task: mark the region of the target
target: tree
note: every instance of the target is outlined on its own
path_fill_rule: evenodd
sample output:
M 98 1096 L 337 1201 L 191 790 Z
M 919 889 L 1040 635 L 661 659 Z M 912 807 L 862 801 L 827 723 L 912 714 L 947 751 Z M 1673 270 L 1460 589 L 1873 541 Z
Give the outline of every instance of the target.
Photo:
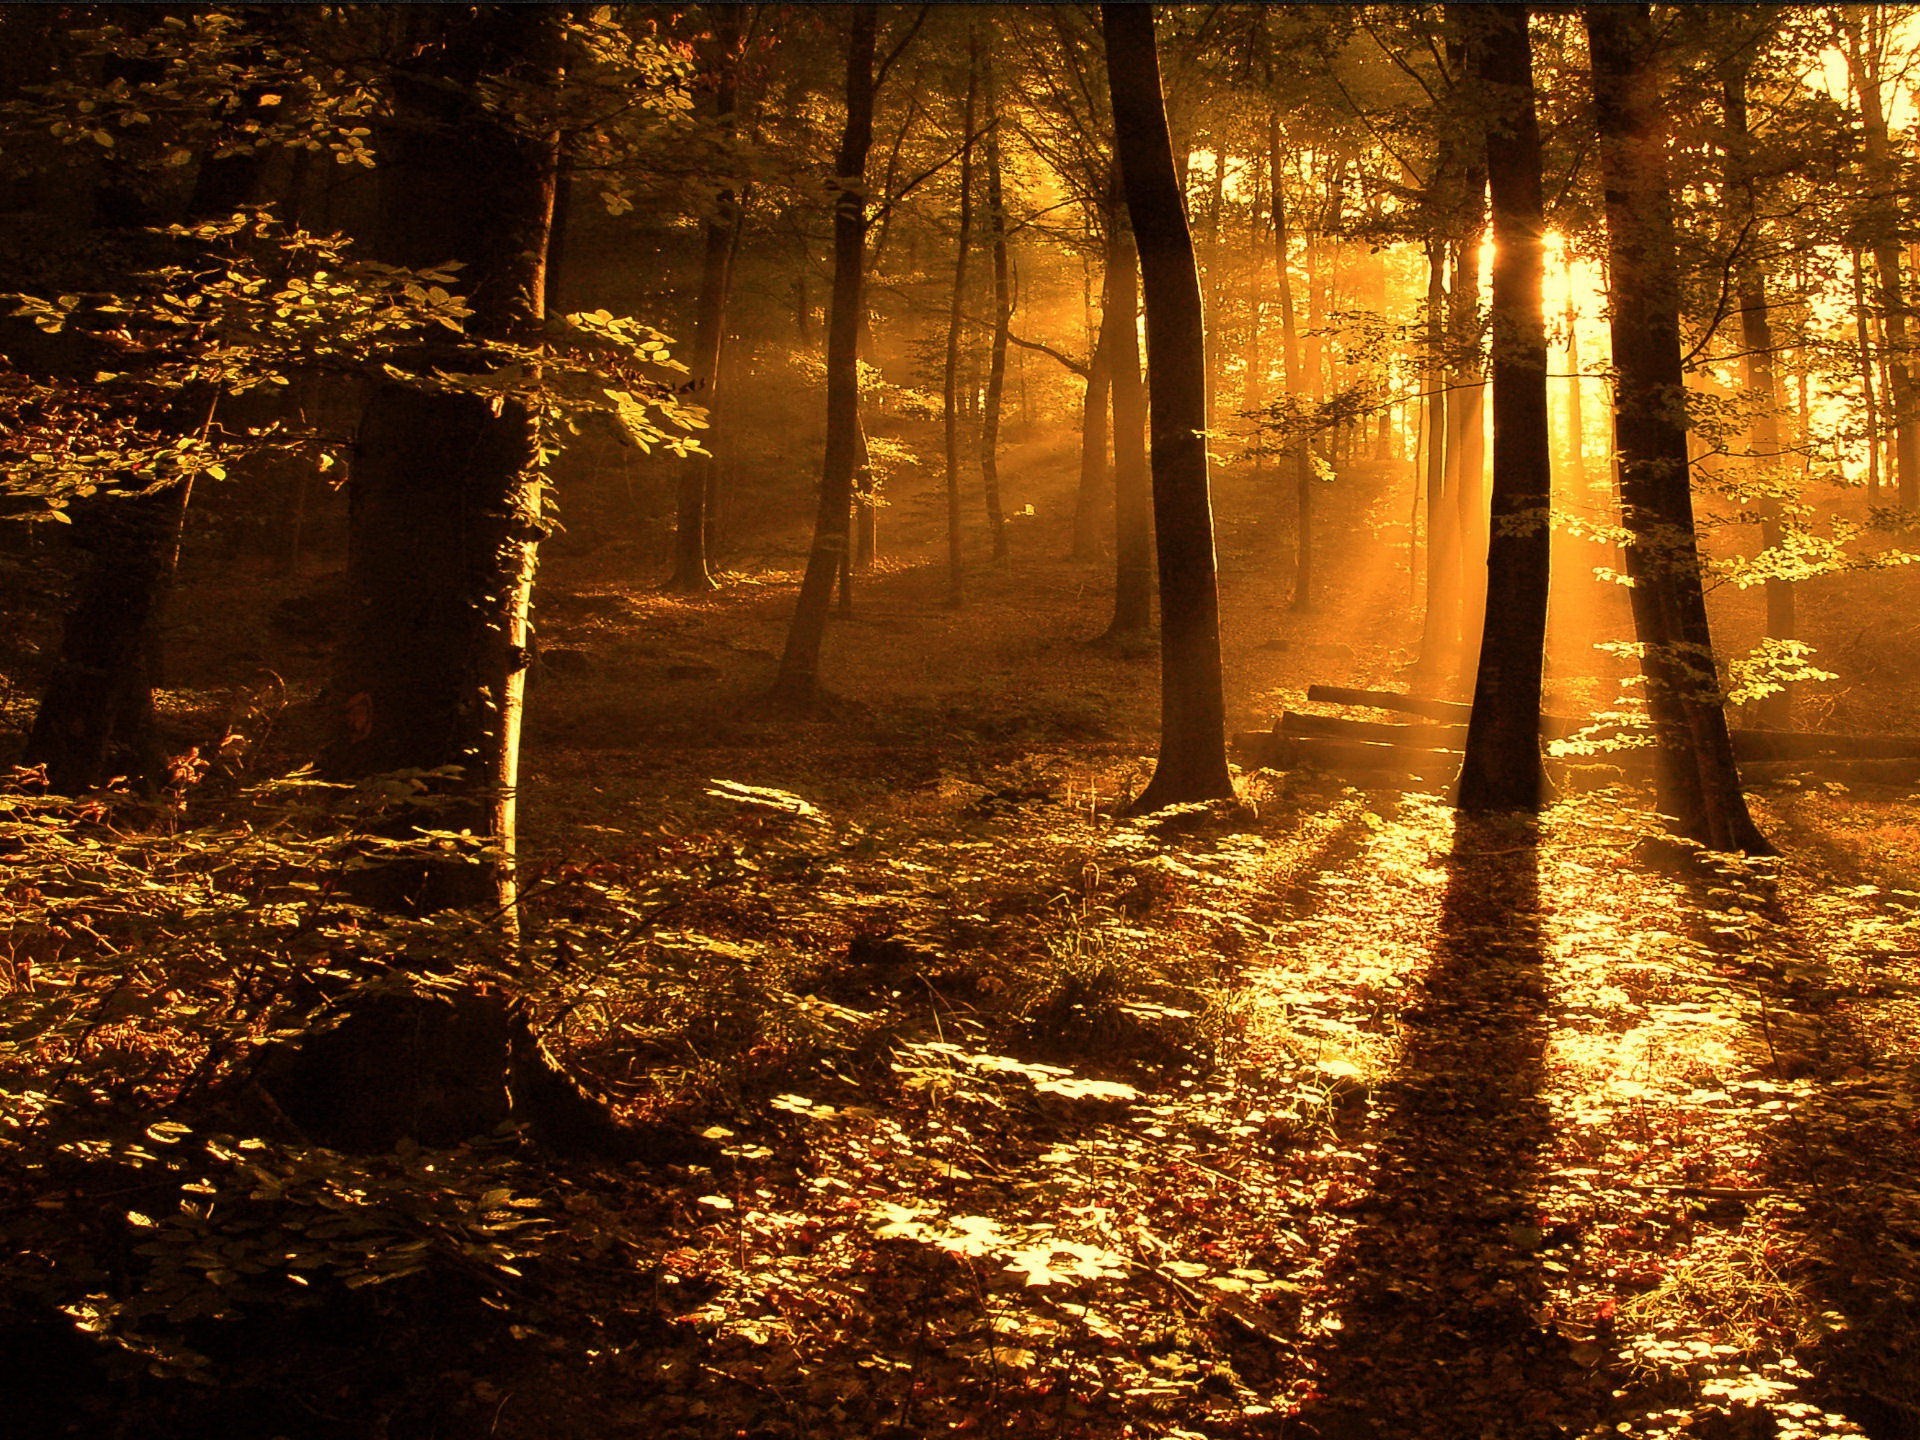
M 948 604 L 958 607 L 964 599 L 963 531 L 960 465 L 958 392 L 969 250 L 971 246 L 974 131 L 979 65 L 977 29 L 969 25 L 966 86 L 962 114 L 956 248 L 943 373 L 943 420 L 947 516 Z
M 1735 762 L 1706 611 L 1690 484 L 1673 214 L 1658 90 L 1664 69 L 1655 50 L 1647 4 L 1589 5 L 1584 13 L 1592 66 L 1595 115 L 1606 195 L 1612 347 L 1617 376 L 1615 424 L 1632 611 L 1658 750 L 1657 781 L 1662 808 L 1680 833 L 1716 851 L 1766 852 L 1770 848 L 1749 815 Z
M 1542 295 L 1545 227 L 1540 135 L 1535 103 L 1526 5 L 1459 7 L 1468 30 L 1467 68 L 1487 102 L 1486 149 L 1493 226 L 1492 341 L 1493 454 L 1490 535 L 1486 558 L 1488 595 L 1458 797 L 1462 811 L 1538 810 L 1543 781 L 1539 728 L 1549 580 L 1550 450 L 1547 385 L 1547 347 Z
M 872 6 L 853 7 L 847 48 L 844 128 L 836 163 L 833 286 L 828 318 L 827 388 L 827 438 L 814 535 L 798 601 L 774 685 L 775 698 L 802 708 L 817 703 L 819 661 L 833 592 L 847 548 L 860 441 L 857 344 L 864 275 L 865 209 L 865 170 L 873 136 L 877 10 Z
M 1010 327 L 1013 307 L 1006 213 L 1004 201 L 1000 128 L 1001 112 L 995 73 L 989 68 L 987 79 L 986 153 L 988 222 L 993 280 L 993 328 L 980 443 L 980 460 L 993 559 L 999 561 L 1008 558 L 1008 537 L 998 471 L 998 449 Z
M 1748 115 L 1747 90 L 1752 57 L 1745 46 L 1737 49 L 1722 68 L 1722 99 L 1726 129 L 1724 184 L 1731 214 L 1742 228 L 1731 259 L 1740 322 L 1742 385 L 1751 411 L 1746 444 L 1752 468 L 1761 473 L 1761 489 L 1771 488 L 1764 476 L 1783 459 L 1779 417 L 1782 402 L 1775 367 L 1774 340 L 1768 308 L 1767 275 L 1762 253 L 1765 237 Z M 1770 574 L 1764 581 L 1768 639 L 1791 642 L 1797 635 L 1795 593 L 1790 579 Z M 1765 493 L 1760 500 L 1762 549 L 1777 553 L 1785 537 L 1780 497 Z M 1792 692 L 1783 684 L 1758 703 L 1761 724 L 1775 728 L 1788 728 L 1792 718 Z
M 1113 177 L 1116 202 L 1109 211 L 1106 267 L 1108 308 L 1102 319 L 1101 342 L 1108 346 L 1113 440 L 1112 465 L 1115 535 L 1115 583 L 1113 615 L 1103 638 L 1125 648 L 1144 643 L 1153 625 L 1154 576 L 1153 495 L 1148 453 L 1148 395 L 1142 377 L 1138 322 L 1139 302 L 1139 256 L 1125 205 L 1118 201 L 1119 177 Z
M 110 491 L 81 508 L 73 526 L 75 544 L 92 557 L 64 623 L 57 663 L 42 694 L 22 757 L 26 764 L 44 766 L 52 788 L 69 793 L 89 789 L 120 773 L 146 783 L 158 779 L 165 763 L 153 731 L 153 690 L 159 670 L 160 628 L 175 575 L 193 482 L 191 473 L 171 480 L 150 472 L 125 477 Z M 158 264 L 163 255 L 178 260 L 182 242 L 157 242 L 151 228 L 170 221 L 189 224 L 222 217 L 253 198 L 263 160 L 256 147 L 244 146 L 202 160 L 184 208 L 164 214 L 130 175 L 110 179 L 94 196 L 97 223 L 120 244 Z M 147 417 L 152 429 L 190 442 L 211 432 L 222 396 L 216 386 L 180 386 Z M 157 79 L 164 68 L 153 59 L 108 58 L 107 73 L 136 92 Z M 124 365 L 104 347 L 89 344 L 90 369 Z M 217 138 L 228 147 L 240 140 L 229 125 Z
M 1116 151 L 1142 271 L 1151 386 L 1150 407 L 1152 478 L 1161 615 L 1161 736 L 1155 774 L 1135 806 L 1142 811 L 1233 795 L 1226 751 L 1216 572 L 1207 460 L 1205 340 L 1197 269 L 1162 97 L 1152 5 L 1106 4 L 1102 8 Z
M 719 588 L 709 569 L 710 495 L 713 488 L 715 424 L 721 358 L 734 260 L 740 237 L 742 214 L 740 198 L 731 183 L 715 194 L 712 214 L 706 219 L 691 359 L 687 389 L 709 412 L 708 442 L 703 452 L 683 460 L 676 490 L 675 560 L 669 588 L 695 594 Z M 716 11 L 711 60 L 714 84 L 714 120 L 723 137 L 731 131 L 735 121 L 741 44 L 745 33 L 745 9 L 732 7 Z

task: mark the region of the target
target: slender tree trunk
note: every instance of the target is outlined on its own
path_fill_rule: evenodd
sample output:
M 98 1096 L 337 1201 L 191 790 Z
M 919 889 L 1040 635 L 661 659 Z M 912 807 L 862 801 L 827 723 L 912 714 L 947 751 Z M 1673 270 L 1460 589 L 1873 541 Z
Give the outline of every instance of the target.
M 1618 376 L 1616 423 L 1624 523 L 1632 538 L 1626 557 L 1648 701 L 1659 744 L 1659 790 L 1663 808 L 1681 833 L 1714 850 L 1766 851 L 1769 847 L 1750 818 L 1736 768 L 1706 613 L 1687 458 L 1676 252 L 1660 96 L 1664 76 L 1654 52 L 1648 4 L 1614 4 L 1585 7 L 1609 234 L 1613 358 Z
M 1743 358 L 1742 385 L 1752 416 L 1748 434 L 1749 468 L 1764 481 L 1777 474 L 1783 456 L 1778 416 L 1782 404 L 1775 369 L 1775 349 L 1768 309 L 1765 266 L 1756 251 L 1765 239 L 1751 157 L 1746 92 L 1745 52 L 1722 76 L 1727 138 L 1726 191 L 1734 198 L 1746 235 L 1735 263 L 1734 284 L 1740 311 Z M 1797 638 L 1795 593 L 1791 581 L 1771 576 L 1764 581 L 1768 638 L 1785 641 Z M 1765 494 L 1759 501 L 1762 551 L 1777 553 L 1785 537 L 1780 498 Z M 1784 688 L 1761 700 L 1756 710 L 1762 727 L 1784 730 L 1792 725 L 1792 692 Z
M 881 501 L 878 478 L 873 473 L 867 437 L 863 424 L 858 433 L 854 504 L 853 570 L 863 574 L 872 572 L 878 557 L 878 539 L 877 516 Z
M 796 707 L 809 707 L 819 700 L 819 664 L 833 590 L 849 540 L 848 527 L 861 445 L 856 339 L 864 289 L 865 171 L 873 134 L 877 8 L 852 6 L 846 75 L 846 119 L 836 164 L 837 195 L 834 206 L 834 273 L 828 325 L 827 382 L 827 436 L 815 530 L 798 601 L 772 691 L 776 699 Z
M 1459 578 L 1457 627 L 1464 649 L 1460 659 L 1468 670 L 1476 661 L 1471 648 L 1477 641 L 1486 600 L 1486 568 L 1489 513 L 1486 480 L 1484 333 L 1481 326 L 1481 254 L 1486 215 L 1487 174 L 1484 153 L 1475 153 L 1467 163 L 1459 234 L 1455 237 L 1450 319 L 1456 363 L 1449 382 L 1449 454 L 1453 469 L 1449 482 L 1456 514 Z
M 999 109 L 992 70 L 988 70 L 986 155 L 988 216 L 994 295 L 994 321 L 981 436 L 981 463 L 985 501 L 994 561 L 1008 559 L 1008 537 L 997 464 L 1009 331 L 1013 304 L 1002 184 L 1001 153 L 998 130 Z
M 1427 443 L 1425 480 L 1428 521 L 1425 606 L 1418 669 L 1428 675 L 1438 675 L 1458 644 L 1458 515 L 1449 486 L 1450 394 L 1447 383 L 1450 372 L 1442 362 L 1446 341 L 1446 243 L 1437 234 L 1427 239 L 1428 278 L 1426 320 L 1427 365 L 1421 380 L 1427 396 L 1425 410 Z
M 960 470 L 959 424 L 960 420 L 959 387 L 967 269 L 971 241 L 973 138 L 978 79 L 978 32 L 969 30 L 967 85 L 962 116 L 962 145 L 960 155 L 958 221 L 955 264 L 943 377 L 943 413 L 947 507 L 948 603 L 957 608 L 964 600 L 962 494 Z
M 1886 395 L 1894 441 L 1894 477 L 1899 505 L 1906 510 L 1920 508 L 1920 405 L 1917 401 L 1912 358 L 1908 351 L 1907 312 L 1901 273 L 1902 254 L 1894 194 L 1897 168 L 1892 154 L 1884 111 L 1878 44 L 1863 44 L 1859 19 L 1850 17 L 1842 21 L 1847 30 L 1849 63 L 1861 107 L 1867 173 L 1879 196 L 1873 214 L 1873 244 L 1888 371 Z
M 1161 739 L 1154 777 L 1135 805 L 1141 811 L 1233 795 L 1227 760 L 1216 573 L 1206 445 L 1206 351 L 1199 281 L 1161 94 L 1151 5 L 1106 4 L 1102 11 L 1118 158 L 1142 266 L 1150 367 L 1153 489 L 1161 612 Z
M 1493 226 L 1492 333 L 1493 472 L 1486 608 L 1457 803 L 1464 811 L 1538 811 L 1544 779 L 1539 738 L 1550 558 L 1550 445 L 1543 289 L 1545 228 L 1540 137 L 1536 112 L 1526 5 L 1476 6 L 1469 21 L 1475 32 L 1468 48 L 1469 68 L 1495 112 L 1488 120 L 1486 149 Z
M 1141 367 L 1138 332 L 1138 257 L 1130 224 L 1123 206 L 1116 203 L 1110 211 L 1108 265 L 1110 309 L 1103 321 L 1103 335 L 1110 335 L 1116 581 L 1113 618 L 1104 637 L 1125 646 L 1142 641 L 1152 628 L 1154 587 L 1153 497 L 1147 449 L 1148 405 Z
M 693 397 L 708 410 L 709 428 L 702 442 L 706 453 L 681 460 L 676 495 L 675 562 L 668 588 L 685 593 L 699 593 L 719 588 L 709 568 L 707 501 L 712 484 L 714 423 L 718 408 L 717 390 L 733 266 L 741 225 L 741 208 L 731 183 L 715 197 L 715 211 L 705 224 L 704 250 L 687 384 Z M 742 7 L 723 7 L 715 13 L 713 74 L 715 83 L 714 120 L 723 134 L 731 134 L 736 114 L 739 49 L 746 15 Z
M 1865 415 L 1865 439 L 1867 459 L 1867 502 L 1870 508 L 1881 502 L 1882 473 L 1880 459 L 1882 439 L 1875 383 L 1875 350 L 1866 303 L 1863 266 L 1859 247 L 1850 249 L 1853 306 Z
M 1574 287 L 1574 265 L 1570 247 L 1564 257 L 1567 297 L 1565 313 L 1567 366 L 1569 377 L 1567 382 L 1568 474 L 1568 492 L 1585 497 L 1588 485 L 1585 442 L 1583 381 L 1578 333 L 1579 317 Z
M 1244 373 L 1240 407 L 1243 412 L 1255 412 L 1267 402 L 1266 358 L 1264 352 L 1264 266 L 1260 263 L 1262 210 L 1256 183 L 1256 191 L 1249 206 L 1246 254 L 1255 258 L 1250 266 L 1247 284 L 1247 325 L 1244 355 Z M 1258 159 L 1249 157 L 1248 168 L 1257 172 Z M 1260 462 L 1260 453 L 1255 449 L 1256 467 Z
M 1284 158 L 1277 112 L 1268 110 L 1267 141 L 1272 192 L 1271 203 L 1276 274 L 1281 313 L 1283 373 L 1286 388 L 1291 397 L 1303 397 L 1312 389 L 1300 336 L 1290 265 L 1291 238 L 1284 182 Z M 1311 597 L 1311 521 L 1313 472 L 1310 441 L 1303 437 L 1290 447 L 1287 458 L 1295 486 L 1297 532 L 1293 605 L 1296 610 L 1307 610 Z M 1310 269 L 1308 281 L 1310 292 L 1314 279 Z
M 1084 561 L 1098 559 L 1105 550 L 1097 532 L 1106 502 L 1110 470 L 1108 438 L 1114 340 L 1111 328 L 1114 305 L 1111 272 L 1103 280 L 1100 324 L 1085 378 L 1081 432 L 1080 472 L 1074 513 L 1072 559 Z

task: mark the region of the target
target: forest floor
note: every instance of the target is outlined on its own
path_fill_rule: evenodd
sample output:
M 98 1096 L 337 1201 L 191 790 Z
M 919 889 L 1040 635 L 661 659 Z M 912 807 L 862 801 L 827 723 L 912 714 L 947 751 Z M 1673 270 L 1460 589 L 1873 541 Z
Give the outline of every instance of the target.
M 550 1041 L 633 1117 L 689 1139 L 650 1165 L 598 1167 L 514 1151 L 508 1181 L 525 1224 L 514 1274 L 484 1292 L 419 1275 L 357 1292 L 353 1320 L 209 1344 L 208 1385 L 125 1375 L 70 1414 L 97 1434 L 757 1437 L 1423 1437 L 1920 1435 L 1920 813 L 1910 792 L 1830 785 L 1769 788 L 1754 804 L 1780 860 L 1711 860 L 1662 843 L 1642 795 L 1612 787 L 1566 796 L 1536 823 L 1459 824 L 1439 796 L 1300 772 L 1243 774 L 1241 803 L 1131 819 L 1121 809 L 1150 772 L 1154 660 L 1086 643 L 1104 624 L 1102 570 L 1038 557 L 1057 537 L 1017 535 L 1014 566 L 977 571 L 966 610 L 944 608 L 944 576 L 909 557 L 860 582 L 857 611 L 829 635 L 829 713 L 796 718 L 763 705 L 795 577 L 761 572 L 694 600 L 639 587 L 607 553 L 555 560 L 544 583 L 525 782 L 526 871 L 534 926 L 569 922 L 586 896 L 615 897 L 645 924 L 571 961 L 550 989 Z M 1289 613 L 1286 528 L 1273 479 L 1231 470 L 1221 481 L 1221 553 L 1233 729 L 1260 728 L 1309 683 L 1394 684 L 1409 658 L 1403 517 L 1375 471 L 1329 493 L 1318 605 Z M 264 607 L 197 610 L 208 651 L 257 643 Z M 1905 690 L 1845 701 L 1840 718 L 1913 714 Z M 1912 643 L 1911 618 L 1891 611 L 1880 645 Z M 1587 699 L 1569 660 L 1559 694 Z

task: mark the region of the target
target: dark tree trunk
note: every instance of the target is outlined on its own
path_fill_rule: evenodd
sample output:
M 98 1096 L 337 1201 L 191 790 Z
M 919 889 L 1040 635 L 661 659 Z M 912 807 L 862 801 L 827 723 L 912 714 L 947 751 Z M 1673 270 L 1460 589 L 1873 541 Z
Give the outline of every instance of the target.
M 1743 359 L 1743 387 L 1752 416 L 1747 438 L 1751 469 L 1763 475 L 1778 468 L 1782 458 L 1779 422 L 1780 396 L 1775 367 L 1775 350 L 1767 304 L 1766 269 L 1755 248 L 1764 241 L 1757 184 L 1753 173 L 1746 93 L 1747 74 L 1744 59 L 1732 63 L 1722 80 L 1727 132 L 1727 187 L 1745 231 L 1735 263 L 1735 290 L 1740 312 Z M 1792 582 L 1773 576 L 1764 581 L 1768 638 L 1786 641 L 1796 639 L 1796 598 Z M 1756 717 L 1762 727 L 1785 730 L 1792 725 L 1792 693 L 1784 686 L 1757 704 Z M 1759 502 L 1762 550 L 1777 552 L 1785 537 L 1780 499 L 1764 495 Z
M 491 898 L 510 916 L 513 909 L 518 752 L 530 599 L 543 502 L 534 419 L 527 406 L 381 380 L 373 383 L 363 411 L 350 482 L 347 633 L 340 666 L 341 728 L 328 760 L 338 774 L 459 766 L 458 803 L 438 821 L 486 837 L 493 850 Z M 378 251 L 387 263 L 417 267 L 457 261 L 471 313 L 466 332 L 477 339 L 526 340 L 541 330 L 557 167 L 557 137 L 521 129 L 482 105 L 473 88 L 502 71 L 541 85 L 557 75 L 559 35 L 554 12 L 542 7 L 468 10 L 432 7 L 409 13 L 411 61 L 394 75 L 394 115 L 381 138 Z M 426 905 L 477 900 L 484 886 L 465 869 L 433 877 L 411 900 Z M 467 351 L 421 335 L 403 357 L 411 366 L 469 372 L 475 363 Z
M 378 904 L 415 910 L 487 902 L 509 950 L 518 940 L 515 880 L 517 769 L 529 606 L 542 500 L 535 418 L 525 404 L 380 381 L 367 397 L 351 476 L 348 629 L 340 670 L 344 722 L 329 759 L 342 774 L 458 767 L 434 824 L 472 832 L 488 843 L 489 861 L 430 867 L 381 866 L 363 892 Z M 502 78 L 539 88 L 558 81 L 562 11 L 550 6 L 421 7 L 407 13 L 407 57 L 393 76 L 393 107 L 380 142 L 378 255 L 409 268 L 457 261 L 471 311 L 466 334 L 482 340 L 527 340 L 541 330 L 557 165 L 557 135 L 518 124 L 484 102 L 485 84 Z M 267 1053 L 257 1075 L 284 1113 L 320 1144 L 366 1150 L 412 1141 L 450 1145 L 518 1118 L 552 1148 L 630 1159 L 646 1149 L 644 1138 L 620 1127 L 551 1060 L 522 1012 L 501 990 L 464 987 L 449 993 L 398 991 L 357 998 L 337 1025 Z M 395 358 L 457 376 L 481 364 L 467 348 L 419 335 Z
M 978 81 L 978 34 L 969 29 L 967 84 L 963 108 L 956 254 L 943 375 L 943 416 L 947 513 L 948 603 L 956 608 L 964 602 L 963 516 L 959 437 L 960 409 L 958 402 L 966 284 L 972 222 L 973 135 Z
M 730 184 L 716 194 L 714 214 L 706 221 L 703 257 L 687 386 L 692 399 L 707 408 L 709 426 L 702 438 L 706 453 L 682 459 L 676 490 L 675 561 L 668 588 L 685 593 L 699 593 L 719 588 L 710 570 L 708 498 L 713 486 L 714 448 L 717 444 L 718 385 L 732 272 L 743 219 L 737 193 Z M 742 7 L 723 6 L 715 12 L 713 73 L 715 82 L 714 120 L 724 135 L 732 131 L 736 112 L 739 51 L 746 13 Z
M 857 338 L 864 279 L 865 169 L 873 135 L 877 12 L 874 6 L 852 6 L 846 77 L 846 119 L 836 169 L 838 190 L 834 210 L 834 274 L 828 326 L 827 381 L 827 437 L 815 531 L 796 609 L 774 685 L 775 698 L 805 708 L 817 702 L 819 662 L 834 586 L 849 539 L 850 510 L 861 449 L 857 362 Z
M 1107 504 L 1107 488 L 1110 471 L 1108 436 L 1111 405 L 1113 332 L 1113 279 L 1109 268 L 1103 278 L 1100 326 L 1087 370 L 1082 415 L 1080 469 L 1074 515 L 1072 559 L 1084 561 L 1098 559 L 1105 550 L 1098 533 L 1102 510 Z
M 1141 811 L 1233 795 L 1227 761 L 1215 559 L 1206 444 L 1206 351 L 1198 276 L 1167 126 L 1150 5 L 1106 4 L 1102 8 L 1117 154 L 1141 263 L 1151 372 L 1151 453 L 1161 615 L 1161 738 L 1155 775 L 1135 805 Z
M 1138 256 L 1124 206 L 1117 205 L 1110 211 L 1108 261 L 1108 310 L 1103 318 L 1103 334 L 1110 338 L 1116 581 L 1113 617 L 1104 638 L 1126 647 L 1142 642 L 1152 629 L 1154 584 L 1153 498 L 1147 450 L 1148 402 L 1142 376 L 1138 326 Z
M 1676 252 L 1659 88 L 1663 78 L 1652 49 L 1650 7 L 1644 4 L 1590 5 L 1585 11 L 1607 211 L 1612 347 L 1617 376 L 1616 435 L 1624 524 L 1633 539 L 1626 552 L 1632 608 L 1661 762 L 1657 769 L 1661 805 L 1679 832 L 1716 851 L 1769 849 L 1750 817 L 1740 785 L 1707 620 L 1692 506 L 1685 419 Z
M 159 779 L 166 761 L 154 729 L 153 689 L 158 680 L 161 627 L 177 567 L 191 490 L 190 482 L 177 482 L 145 493 L 103 495 L 75 508 L 73 542 L 91 556 L 64 624 L 58 657 L 41 699 L 22 757 L 27 765 L 44 765 L 52 789 L 70 793 L 92 788 L 121 773 L 146 783 Z M 181 218 L 189 223 L 228 214 L 253 196 L 262 169 L 259 155 L 248 153 L 204 161 Z M 159 428 L 186 437 L 203 432 L 212 421 L 218 396 L 208 389 L 182 393 L 156 422 Z M 107 228 L 128 234 L 163 221 L 132 196 L 116 190 L 100 195 L 100 217 Z M 152 477 L 130 476 L 129 489 L 141 490 Z
M 1485 615 L 1458 797 L 1459 808 L 1469 812 L 1538 810 L 1544 785 L 1539 736 L 1549 577 L 1550 466 L 1546 336 L 1543 305 L 1544 227 L 1541 146 L 1535 103 L 1526 5 L 1488 5 L 1467 12 L 1469 71 L 1489 108 L 1486 149 L 1493 225 L 1492 340 L 1493 469 Z
M 1006 224 L 1002 188 L 1001 157 L 998 129 L 999 110 L 991 70 L 988 76 L 986 154 L 988 222 L 991 245 L 994 301 L 994 324 L 982 422 L 980 459 L 986 508 L 994 561 L 1008 558 L 1008 537 L 997 466 L 997 457 L 1012 305 L 1012 294 Z

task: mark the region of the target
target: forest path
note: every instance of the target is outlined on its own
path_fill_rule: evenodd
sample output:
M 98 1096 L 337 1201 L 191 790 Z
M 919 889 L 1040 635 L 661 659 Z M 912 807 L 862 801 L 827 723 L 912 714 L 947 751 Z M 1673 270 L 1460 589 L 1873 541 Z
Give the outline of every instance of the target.
M 1054 851 L 1043 802 L 1000 800 L 958 841 L 932 833 L 886 855 L 892 881 L 843 876 L 834 889 L 911 923 L 905 949 L 857 948 L 820 993 L 886 1023 L 891 1057 L 878 1072 L 835 1061 L 776 1100 L 773 1123 L 745 1121 L 705 1200 L 671 1186 L 643 1246 L 683 1290 L 661 1294 L 685 1340 L 664 1362 L 689 1379 L 625 1412 L 689 1437 L 748 1414 L 759 1432 L 1298 1438 L 1911 1435 L 1920 1243 L 1920 1152 L 1914 1129 L 1920 896 L 1843 883 L 1820 861 L 1655 869 L 1634 849 L 1647 817 L 1592 797 L 1522 824 L 1462 824 L 1434 798 L 1324 791 L 1269 796 L 1263 820 L 1189 829 L 1105 828 L 1091 852 Z M 1078 914 L 1041 900 L 1077 852 Z M 939 899 L 946 919 L 901 908 Z

